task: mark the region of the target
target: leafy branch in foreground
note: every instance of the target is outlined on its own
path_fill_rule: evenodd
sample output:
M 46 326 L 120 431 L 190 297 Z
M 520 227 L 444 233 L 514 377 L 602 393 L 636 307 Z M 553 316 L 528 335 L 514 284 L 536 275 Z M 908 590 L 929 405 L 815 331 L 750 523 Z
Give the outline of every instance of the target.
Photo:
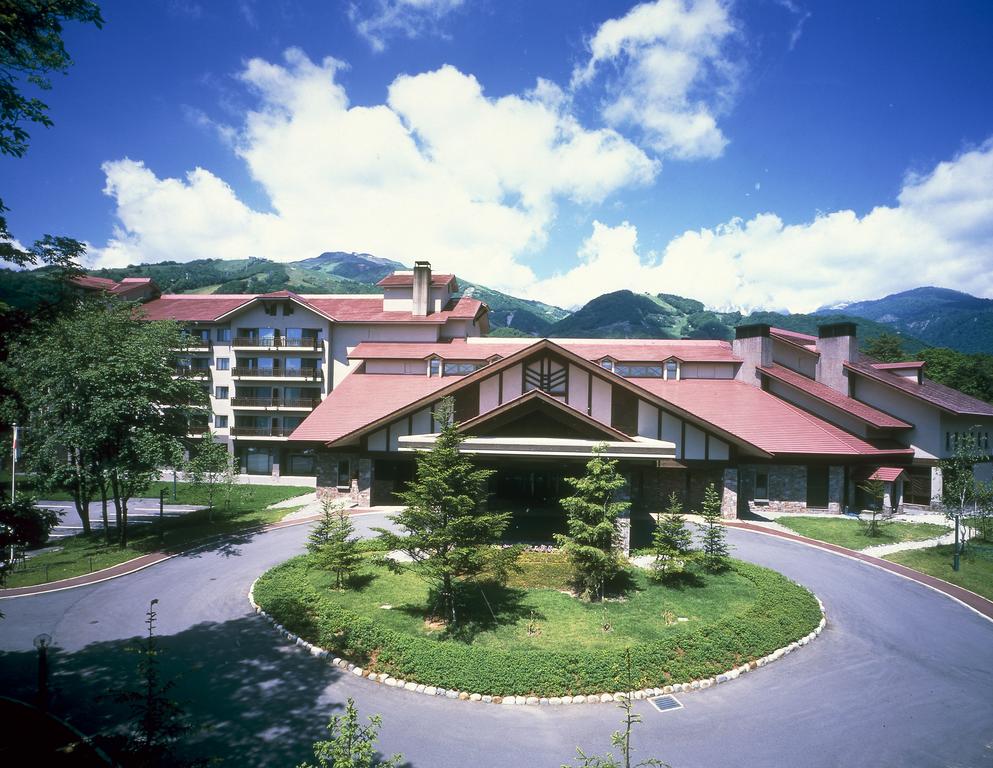
M 315 742 L 313 748 L 317 766 L 310 763 L 303 763 L 297 768 L 397 768 L 403 758 L 401 754 L 396 754 L 387 759 L 380 759 L 376 746 L 379 731 L 382 721 L 380 716 L 374 714 L 368 718 L 368 725 L 360 725 L 358 718 L 358 711 L 352 698 L 348 698 L 344 715 L 333 715 L 326 727 L 331 737 L 327 740 Z

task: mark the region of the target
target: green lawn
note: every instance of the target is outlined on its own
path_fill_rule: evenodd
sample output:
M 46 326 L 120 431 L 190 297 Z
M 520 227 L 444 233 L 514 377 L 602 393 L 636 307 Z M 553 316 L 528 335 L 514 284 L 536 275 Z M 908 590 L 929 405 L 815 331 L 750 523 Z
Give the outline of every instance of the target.
M 948 527 L 927 523 L 891 522 L 884 525 L 881 535 L 874 537 L 867 536 L 861 523 L 855 519 L 832 517 L 779 517 L 776 522 L 803 536 L 857 550 L 861 550 L 871 546 L 909 541 L 919 541 L 938 537 L 949 531 Z
M 969 543 L 961 558 L 959 571 L 953 571 L 953 545 L 946 545 L 894 553 L 884 558 L 945 580 L 987 597 L 993 600 L 993 545 L 974 541 Z
M 226 507 L 223 488 L 218 492 L 213 522 L 209 522 L 207 510 L 203 510 L 172 518 L 166 518 L 163 535 L 160 540 L 158 524 L 129 525 L 129 546 L 123 549 L 115 544 L 106 545 L 103 532 L 71 537 L 55 543 L 62 550 L 40 554 L 27 560 L 24 568 L 20 566 L 7 578 L 6 587 L 27 586 L 80 575 L 111 566 L 154 551 L 181 551 L 202 540 L 221 534 L 230 533 L 279 520 L 294 509 L 265 509 L 268 505 L 299 495 L 312 492 L 313 488 L 251 485 L 238 485 L 233 488 L 230 509 Z M 202 493 L 188 484 L 180 484 L 179 503 L 194 504 L 206 503 Z M 108 514 L 114 516 L 112 503 Z
M 583 648 L 611 648 L 620 650 L 634 643 L 641 643 L 695 630 L 723 616 L 740 613 L 753 604 L 758 590 L 752 582 L 732 569 L 718 575 L 701 573 L 693 584 L 674 589 L 652 584 L 639 568 L 633 572 L 633 587 L 624 599 L 597 604 L 581 601 L 563 591 L 567 587 L 568 565 L 561 553 L 525 553 L 520 561 L 525 571 L 511 579 L 506 588 L 491 585 L 468 592 L 463 610 L 479 620 L 471 633 L 474 646 L 495 649 L 526 648 L 560 650 Z M 374 619 L 379 625 L 402 633 L 439 638 L 443 631 L 425 621 L 431 613 L 426 583 L 411 572 L 397 574 L 367 562 L 351 590 L 332 591 L 330 574 L 317 569 L 310 570 L 311 584 L 347 610 Z M 499 617 L 493 621 L 490 609 Z M 669 623 L 663 617 L 670 612 Z

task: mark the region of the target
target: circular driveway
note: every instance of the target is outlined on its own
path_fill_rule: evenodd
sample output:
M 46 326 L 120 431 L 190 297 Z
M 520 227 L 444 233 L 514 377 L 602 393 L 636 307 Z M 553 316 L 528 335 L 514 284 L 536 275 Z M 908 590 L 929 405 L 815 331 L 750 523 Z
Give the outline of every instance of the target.
M 132 681 L 136 657 L 125 650 L 142 630 L 149 599 L 159 598 L 159 631 L 166 675 L 179 677 L 173 693 L 204 729 L 194 737 L 200 750 L 233 765 L 295 765 L 310 755 L 310 743 L 325 736 L 325 722 L 351 695 L 362 713 L 383 715 L 380 748 L 387 754 L 400 751 L 413 766 L 559 766 L 574 759 L 577 744 L 589 752 L 605 753 L 623 714 L 614 706 L 512 707 L 453 701 L 385 688 L 347 674 L 287 643 L 248 606 L 247 589 L 261 572 L 301 551 L 309 528 L 300 526 L 247 536 L 171 560 L 123 578 L 66 591 L 0 601 L 0 674 L 6 694 L 30 698 L 36 669 L 32 638 L 42 631 L 52 635 L 57 648 L 51 655 L 53 709 L 87 732 L 114 725 L 122 713 L 101 696 Z M 829 623 L 819 638 L 797 652 L 726 685 L 679 696 L 685 709 L 658 714 L 646 701 L 634 703 L 644 722 L 634 728 L 635 758 L 658 757 L 676 768 L 734 766 L 990 766 L 993 762 L 993 623 L 930 589 L 874 567 L 794 542 L 742 530 L 728 529 L 735 556 L 775 569 L 813 590 L 824 602 Z M 360 531 L 385 523 L 382 515 L 356 517 Z

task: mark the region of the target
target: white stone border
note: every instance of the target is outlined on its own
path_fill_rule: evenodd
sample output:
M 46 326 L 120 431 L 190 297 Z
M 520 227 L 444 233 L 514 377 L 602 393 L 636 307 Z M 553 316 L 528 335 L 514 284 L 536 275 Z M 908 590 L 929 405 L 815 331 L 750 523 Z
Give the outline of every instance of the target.
M 623 692 L 558 697 L 514 696 L 487 695 L 449 689 L 397 679 L 385 673 L 372 673 L 311 643 L 292 633 L 263 611 L 254 599 L 254 590 L 258 577 L 249 588 L 248 598 L 255 612 L 273 624 L 276 630 L 292 643 L 305 649 L 313 656 L 330 660 L 331 664 L 355 675 L 386 686 L 431 696 L 440 696 L 450 699 L 507 705 L 560 705 L 620 702 L 627 698 L 640 700 L 665 694 L 684 693 L 705 689 L 734 680 L 746 673 L 775 661 L 806 645 L 820 635 L 826 625 L 826 613 L 822 601 L 814 594 L 822 614 L 818 627 L 807 635 L 763 657 L 709 678 L 659 687 Z

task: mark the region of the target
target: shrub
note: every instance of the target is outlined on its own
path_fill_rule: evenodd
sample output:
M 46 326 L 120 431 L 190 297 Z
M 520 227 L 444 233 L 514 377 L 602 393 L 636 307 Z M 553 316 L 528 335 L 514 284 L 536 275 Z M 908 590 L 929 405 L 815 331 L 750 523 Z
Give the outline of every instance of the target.
M 551 696 L 588 694 L 629 689 L 629 672 L 623 655 L 608 649 L 581 649 L 562 651 L 527 649 L 506 651 L 405 634 L 386 628 L 337 604 L 333 597 L 319 592 L 307 578 L 307 558 L 303 555 L 269 571 L 256 583 L 255 598 L 262 608 L 290 630 L 374 672 L 383 672 L 404 680 L 484 694 Z M 773 571 L 733 559 L 728 565 L 757 587 L 756 601 L 747 609 L 691 631 L 631 647 L 631 678 L 635 688 L 656 687 L 713 676 L 781 648 L 814 630 L 820 619 L 820 608 L 810 592 Z

